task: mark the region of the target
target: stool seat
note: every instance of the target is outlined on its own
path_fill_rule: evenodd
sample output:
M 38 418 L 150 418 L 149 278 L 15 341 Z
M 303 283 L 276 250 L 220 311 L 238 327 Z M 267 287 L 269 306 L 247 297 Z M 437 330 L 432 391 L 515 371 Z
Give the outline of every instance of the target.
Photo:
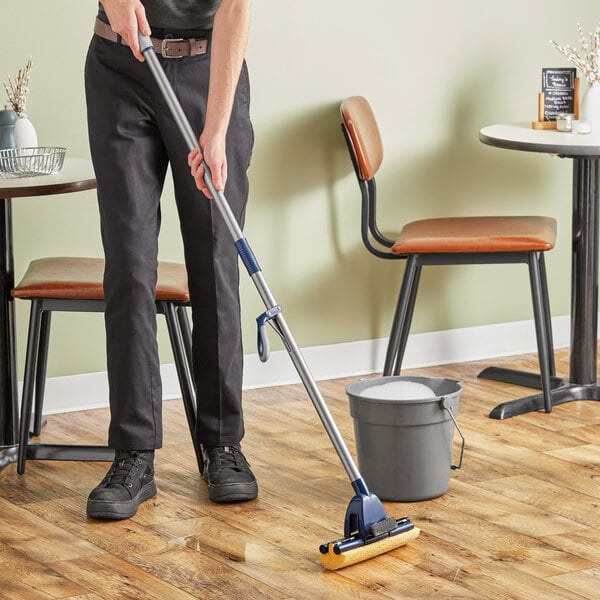
M 82 300 L 104 300 L 103 280 L 105 262 L 102 258 L 74 257 L 46 257 L 31 261 L 21 281 L 11 292 L 13 297 L 26 299 L 39 298 L 48 298 Z M 188 303 L 190 299 L 185 264 L 161 261 L 158 265 L 158 279 L 156 297 L 157 301 L 182 302 Z

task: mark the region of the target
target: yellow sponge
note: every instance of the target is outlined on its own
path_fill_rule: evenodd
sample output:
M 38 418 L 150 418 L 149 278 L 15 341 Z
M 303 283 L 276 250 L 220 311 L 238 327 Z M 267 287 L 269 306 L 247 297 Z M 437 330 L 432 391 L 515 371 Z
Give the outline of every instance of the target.
M 335 570 L 366 560 L 397 548 L 406 544 L 417 538 L 421 530 L 415 527 L 413 529 L 393 536 L 389 536 L 371 544 L 367 544 L 340 554 L 336 554 L 333 550 L 333 542 L 328 544 L 328 550 L 326 554 L 320 554 L 322 566 L 329 570 Z

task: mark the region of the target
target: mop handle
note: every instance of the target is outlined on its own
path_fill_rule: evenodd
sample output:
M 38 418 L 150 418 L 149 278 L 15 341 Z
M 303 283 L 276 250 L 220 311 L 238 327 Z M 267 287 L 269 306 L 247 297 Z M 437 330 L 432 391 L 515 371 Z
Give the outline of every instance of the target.
M 244 237 L 235 217 L 223 193 L 215 189 L 208 166 L 202 160 L 202 165 L 205 171 L 204 178 L 208 188 L 230 231 L 239 255 L 254 283 L 267 309 L 266 315 L 275 322 L 283 341 L 331 441 L 355 489 L 368 492 L 365 484 L 332 417 L 283 317 L 281 311 L 267 285 L 257 261 L 248 243 Z M 173 90 L 155 53 L 153 44 L 149 37 L 138 32 L 140 48 L 178 127 L 183 135 L 189 150 L 197 149 L 201 152 L 198 140 Z

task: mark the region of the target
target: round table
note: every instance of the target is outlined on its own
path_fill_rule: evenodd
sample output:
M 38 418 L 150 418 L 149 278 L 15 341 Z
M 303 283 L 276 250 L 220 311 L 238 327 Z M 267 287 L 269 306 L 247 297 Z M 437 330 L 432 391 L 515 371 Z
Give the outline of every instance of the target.
M 529 123 L 491 125 L 483 128 L 479 134 L 480 142 L 503 149 L 553 154 L 572 159 L 573 171 L 572 201 L 573 205 L 572 237 L 571 316 L 570 366 L 568 378 L 552 377 L 552 406 L 576 400 L 600 400 L 600 383 L 597 379 L 598 248 L 599 242 L 598 226 L 600 179 L 600 132 L 585 135 L 559 132 L 554 130 L 534 130 Z M 542 393 L 503 403 L 494 408 L 490 415 L 492 418 L 503 419 L 517 415 L 542 409 L 544 405 Z M 481 377 L 542 389 L 539 375 L 492 367 L 481 372 Z
M 11 295 L 14 283 L 12 216 L 12 198 L 62 194 L 96 188 L 96 181 L 91 161 L 84 159 L 66 158 L 60 172 L 51 175 L 17 178 L 0 178 L 0 246 L 1 250 L 0 263 L 0 469 L 16 460 L 18 387 L 16 351 L 14 300 Z

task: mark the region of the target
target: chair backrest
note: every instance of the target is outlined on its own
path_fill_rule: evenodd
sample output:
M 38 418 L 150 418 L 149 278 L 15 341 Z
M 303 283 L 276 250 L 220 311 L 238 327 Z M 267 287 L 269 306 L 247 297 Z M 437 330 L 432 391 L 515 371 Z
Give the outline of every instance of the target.
M 383 160 L 383 147 L 379 130 L 375 117 L 367 100 L 361 96 L 353 96 L 343 100 L 340 106 L 342 121 L 342 128 L 354 167 L 362 198 L 361 219 L 361 236 L 364 244 L 369 251 L 379 257 L 386 258 L 398 258 L 387 250 L 383 251 L 372 244 L 372 239 L 386 248 L 391 248 L 395 242 L 382 234 L 378 227 L 376 220 L 376 187 L 375 176 Z
M 383 160 L 383 146 L 378 126 L 375 117 L 367 100 L 361 96 L 355 96 L 344 99 L 340 107 L 343 128 L 354 159 L 355 168 L 359 179 L 367 181 L 373 179 Z

